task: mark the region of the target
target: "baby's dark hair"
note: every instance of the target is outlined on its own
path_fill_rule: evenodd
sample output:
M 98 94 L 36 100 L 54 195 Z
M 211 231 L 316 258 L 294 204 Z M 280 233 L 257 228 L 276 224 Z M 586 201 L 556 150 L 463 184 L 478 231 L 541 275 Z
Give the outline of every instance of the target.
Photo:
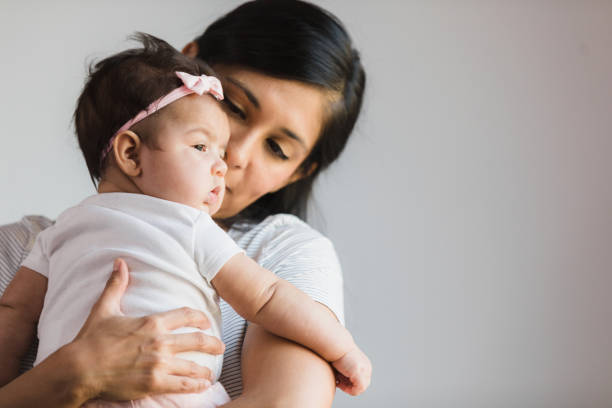
M 194 75 L 212 75 L 212 70 L 200 60 L 189 59 L 166 42 L 149 34 L 137 33 L 129 37 L 141 43 L 142 47 L 127 50 L 104 59 L 89 68 L 89 75 L 84 88 L 78 100 L 74 115 L 75 128 L 80 148 L 83 153 L 92 180 L 95 184 L 101 179 L 108 157 L 102 160 L 103 152 L 112 137 L 121 126 L 154 101 L 182 85 L 181 80 L 175 75 L 175 71 L 182 71 Z M 150 143 L 146 135 L 139 134 L 144 143 Z

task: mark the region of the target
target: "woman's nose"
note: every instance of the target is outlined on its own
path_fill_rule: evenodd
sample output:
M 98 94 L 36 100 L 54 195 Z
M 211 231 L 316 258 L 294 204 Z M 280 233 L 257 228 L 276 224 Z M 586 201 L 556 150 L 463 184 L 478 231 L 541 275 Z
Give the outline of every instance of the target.
M 226 151 L 226 161 L 229 168 L 236 169 L 242 169 L 246 168 L 256 140 L 256 136 L 253 131 L 249 132 L 247 131 L 241 134 L 237 132 L 233 132 L 230 138 Z

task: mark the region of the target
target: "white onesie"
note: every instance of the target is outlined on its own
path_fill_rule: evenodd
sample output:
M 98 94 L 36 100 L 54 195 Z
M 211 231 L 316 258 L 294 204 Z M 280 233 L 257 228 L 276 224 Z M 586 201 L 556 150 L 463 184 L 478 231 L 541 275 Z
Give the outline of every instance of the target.
M 35 365 L 63 345 L 73 340 L 85 321 L 93 305 L 100 295 L 110 275 L 114 259 L 120 257 L 126 260 L 130 270 L 130 282 L 126 293 L 122 299 L 122 310 L 126 315 L 141 316 L 186 306 L 204 311 L 208 316 L 212 327 L 206 333 L 221 338 L 221 316 L 218 296 L 209 282 L 232 256 L 243 251 L 206 213 L 185 205 L 145 195 L 124 193 L 104 193 L 89 197 L 76 206 L 65 211 L 58 218 L 55 224 L 39 234 L 31 252 L 22 264 L 48 278 L 48 286 L 38 327 L 39 346 Z M 216 382 L 220 374 L 223 357 L 191 352 L 177 355 L 211 368 Z M 195 331 L 198 329 L 184 329 L 181 331 Z

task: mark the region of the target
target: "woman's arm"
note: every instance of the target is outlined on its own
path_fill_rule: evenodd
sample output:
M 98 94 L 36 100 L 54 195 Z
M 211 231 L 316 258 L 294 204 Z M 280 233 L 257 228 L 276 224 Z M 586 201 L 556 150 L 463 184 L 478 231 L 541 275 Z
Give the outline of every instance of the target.
M 280 408 L 322 408 L 331 407 L 335 393 L 335 382 L 333 370 L 329 364 L 316 354 L 306 348 L 287 340 L 274 335 L 257 325 L 250 324 L 243 344 L 242 361 L 243 392 L 241 396 L 230 403 L 223 406 L 223 408 L 261 407 Z
M 79 406 L 90 398 L 86 386 L 82 382 L 82 376 L 75 361 L 75 355 L 69 347 L 63 347 L 51 355 L 40 364 L 28 371 L 0 389 L 0 408 L 19 408 L 34 407 L 75 408 Z
M 37 323 L 42 309 L 47 286 L 47 278 L 33 270 L 22 266 L 17 272 L 15 276 L 0 298 L 0 346 L 0 386 L 7 384 L 19 375 L 19 368 L 21 360 L 27 352 L 30 345 L 35 337 Z
M 43 362 L 0 389 L 0 407 L 78 407 L 89 399 L 100 397 L 111 400 L 136 399 L 148 394 L 188 392 L 200 392 L 209 386 L 211 373 L 209 369 L 175 357 L 176 353 L 186 351 L 200 351 L 212 354 L 221 354 L 224 348 L 219 339 L 198 333 L 168 334 L 171 330 L 186 326 L 206 329 L 210 325 L 204 313 L 186 308 L 139 318 L 125 317 L 120 310 L 121 298 L 128 284 L 128 272 L 126 262 L 118 261 L 102 295 L 92 309 L 88 319 L 75 339 L 50 356 Z
M 234 394 L 241 391 L 240 397 L 228 404 L 228 408 L 251 406 L 292 407 L 323 407 L 331 405 L 335 391 L 334 373 L 328 363 L 306 348 L 273 335 L 259 326 L 249 324 L 242 350 L 242 387 L 234 387 L 237 378 L 230 373 L 234 373 L 235 356 L 230 360 L 231 364 L 224 367 L 224 383 Z M 332 243 L 297 218 L 285 215 L 278 215 L 267 219 L 246 232 L 233 234 L 237 243 L 263 267 L 273 272 L 279 277 L 288 281 L 315 300 L 317 305 L 341 321 L 343 316 L 343 295 L 342 272 Z M 234 316 L 228 311 L 229 320 Z M 231 331 L 233 336 L 239 331 Z
M 272 333 L 297 342 L 314 351 L 327 361 L 332 362 L 333 367 L 342 374 L 343 382 L 338 385 L 344 391 L 352 395 L 359 395 L 370 385 L 371 365 L 366 355 L 358 348 L 349 332 L 338 322 L 333 314 L 290 283 L 277 277 L 274 273 L 265 269 L 243 253 L 239 253 L 232 257 L 221 269 L 211 281 L 219 294 L 244 318 L 261 326 Z

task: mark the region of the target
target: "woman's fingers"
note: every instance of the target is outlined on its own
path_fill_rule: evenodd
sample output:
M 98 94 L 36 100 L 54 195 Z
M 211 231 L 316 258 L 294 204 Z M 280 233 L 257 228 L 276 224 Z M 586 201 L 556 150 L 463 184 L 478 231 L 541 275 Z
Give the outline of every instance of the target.
M 155 323 L 161 325 L 166 330 L 174 330 L 183 327 L 193 327 L 205 330 L 211 326 L 206 315 L 201 311 L 186 307 L 176 309 L 156 314 L 151 316 Z
M 225 349 L 225 346 L 218 337 L 207 335 L 201 332 L 193 332 L 189 333 L 171 334 L 169 347 L 171 352 L 175 353 L 191 351 L 200 351 L 209 354 L 218 355 L 223 353 Z
M 102 293 L 92 308 L 87 319 L 76 337 L 77 339 L 82 337 L 97 322 L 108 318 L 114 315 L 123 316 L 120 307 L 121 299 L 128 285 L 129 277 L 127 264 L 122 259 L 117 258 L 114 263 L 112 272 Z
M 195 378 L 184 376 L 180 376 L 157 372 L 153 373 L 137 373 L 131 376 L 122 378 L 112 386 L 112 392 L 101 392 L 96 395 L 102 399 L 112 401 L 129 400 L 145 398 L 152 395 L 184 393 L 198 393 L 203 391 L 211 386 L 211 382 L 206 378 Z
M 189 393 L 198 393 L 203 391 L 211 386 L 211 382 L 207 379 L 200 379 L 181 376 L 169 375 L 158 376 L 150 388 L 151 390 L 155 390 L 155 394 Z
M 171 393 L 200 392 L 210 386 L 211 370 L 175 356 L 177 352 L 198 351 L 210 354 L 219 354 L 223 352 L 224 346 L 218 338 L 206 335 L 199 331 L 184 333 L 170 333 L 174 330 L 189 327 L 204 330 L 210 326 L 207 316 L 203 312 L 188 308 L 183 308 L 142 317 L 128 317 L 121 313 L 120 306 L 121 299 L 128 285 L 129 277 L 127 266 L 123 260 L 117 259 L 111 275 L 102 294 L 92 309 L 88 318 L 81 330 L 70 346 L 80 357 L 82 371 L 78 373 L 91 395 L 113 400 L 138 399 L 150 394 Z
M 168 374 L 176 376 L 193 378 L 195 379 L 212 380 L 212 371 L 207 367 L 202 366 L 192 361 L 186 360 L 178 357 L 172 359 L 168 366 Z

